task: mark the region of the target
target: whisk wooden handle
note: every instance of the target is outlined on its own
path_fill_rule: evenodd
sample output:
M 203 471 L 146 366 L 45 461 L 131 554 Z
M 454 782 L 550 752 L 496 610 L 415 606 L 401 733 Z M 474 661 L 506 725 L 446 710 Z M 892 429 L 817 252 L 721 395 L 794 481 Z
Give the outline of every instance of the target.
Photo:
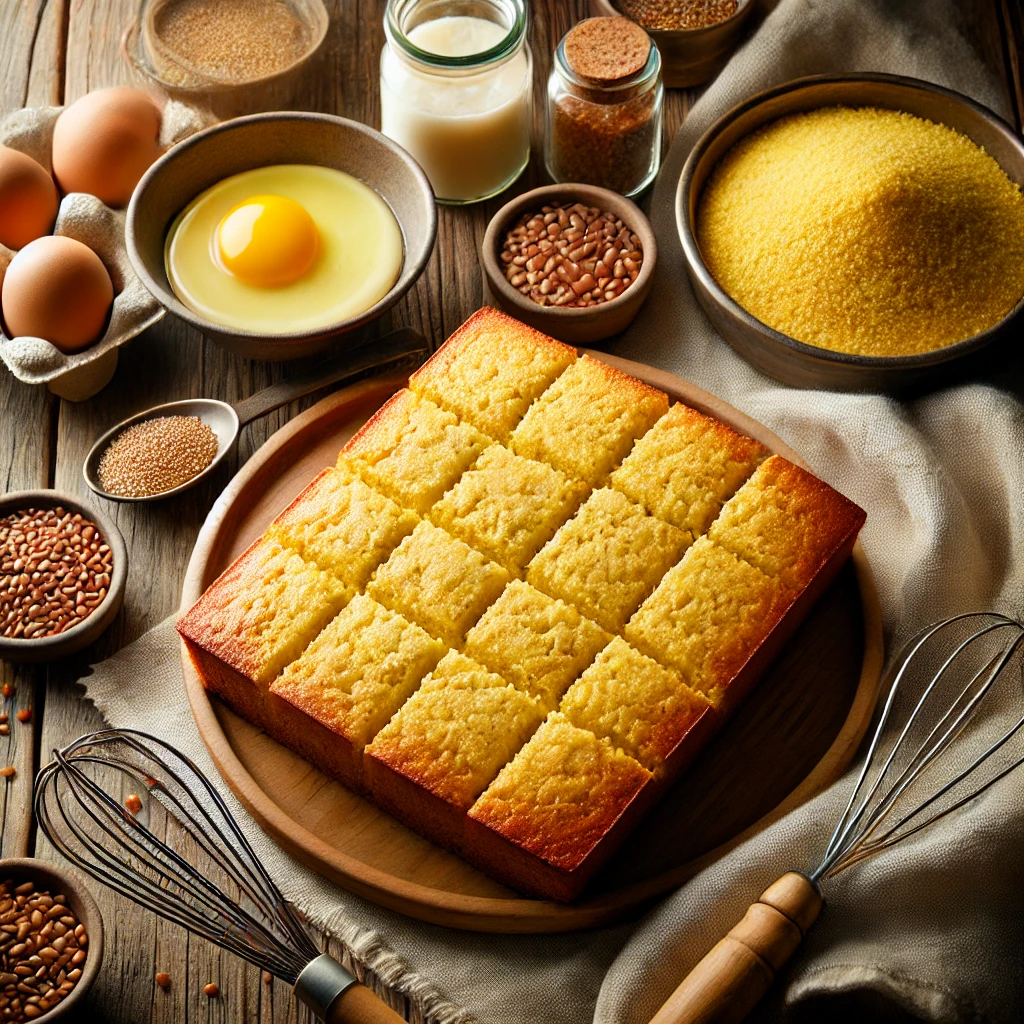
M 328 1018 L 328 1024 L 405 1024 L 404 1020 L 369 989 L 363 985 L 358 983 L 352 985 L 342 993 L 331 1006 Z
M 772 985 L 776 974 L 799 946 L 803 936 L 817 918 L 822 904 L 822 897 L 816 885 L 803 874 L 789 872 L 767 889 L 756 903 L 752 904 L 743 918 L 693 969 L 658 1011 L 650 1024 L 732 1024 L 743 1020 Z

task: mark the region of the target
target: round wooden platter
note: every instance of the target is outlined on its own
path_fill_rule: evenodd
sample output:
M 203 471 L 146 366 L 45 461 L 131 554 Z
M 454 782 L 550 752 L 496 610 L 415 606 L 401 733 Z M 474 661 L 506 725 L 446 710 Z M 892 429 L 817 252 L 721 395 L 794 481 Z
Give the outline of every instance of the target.
M 429 922 L 473 930 L 509 933 L 556 932 L 601 925 L 634 915 L 727 851 L 820 791 L 838 777 L 850 761 L 870 721 L 877 695 L 883 660 L 881 618 L 871 570 L 859 543 L 850 561 L 742 707 L 574 904 L 562 905 L 518 895 L 423 838 L 323 774 L 209 697 L 183 648 L 184 681 L 198 727 L 223 778 L 263 828 L 300 861 L 349 890 L 379 904 Z M 267 527 L 273 518 L 318 471 L 335 462 L 340 447 L 407 378 L 393 374 L 355 384 L 321 401 L 273 435 L 237 475 L 213 507 L 198 537 L 182 591 L 184 609 Z M 795 462 L 803 462 L 769 430 L 713 396 L 668 373 L 600 353 L 591 353 L 734 427 Z

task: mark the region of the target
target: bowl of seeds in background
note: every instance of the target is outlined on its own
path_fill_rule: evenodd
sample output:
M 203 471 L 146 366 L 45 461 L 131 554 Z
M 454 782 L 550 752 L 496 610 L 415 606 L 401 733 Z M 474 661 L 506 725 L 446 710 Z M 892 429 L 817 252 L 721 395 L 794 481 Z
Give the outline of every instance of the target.
M 677 226 L 691 284 L 712 325 L 744 359 L 769 376 L 794 387 L 910 394 L 992 368 L 1012 348 L 1024 303 L 1024 144 L 1012 127 L 988 109 L 959 94 L 916 79 L 871 73 L 857 76 L 817 76 L 796 80 L 751 97 L 724 115 L 699 139 L 682 170 L 676 197 Z
M 128 568 L 127 551 L 122 536 L 111 518 L 72 496 L 50 490 L 31 490 L 9 493 L 0 498 L 0 659 L 15 662 L 47 662 L 76 652 L 90 645 L 110 626 L 121 607 Z
M 0 859 L 0 971 L 0 1020 L 14 1022 L 38 1021 L 43 1024 L 59 1020 L 78 1021 L 88 1019 L 81 1005 L 101 966 L 103 951 L 103 926 L 100 910 L 77 874 L 33 858 Z
M 482 244 L 481 260 L 491 294 L 502 309 L 536 329 L 571 345 L 590 345 L 620 333 L 632 322 L 650 292 L 657 255 L 656 238 L 648 220 L 633 202 L 608 189 L 576 183 L 543 186 L 520 195 L 501 208 L 489 222 Z
M 690 87 L 706 82 L 721 69 L 742 37 L 745 24 L 755 5 L 755 0 L 593 0 L 595 13 L 602 16 L 622 15 L 637 23 L 648 32 L 661 54 L 663 83 L 668 88 Z

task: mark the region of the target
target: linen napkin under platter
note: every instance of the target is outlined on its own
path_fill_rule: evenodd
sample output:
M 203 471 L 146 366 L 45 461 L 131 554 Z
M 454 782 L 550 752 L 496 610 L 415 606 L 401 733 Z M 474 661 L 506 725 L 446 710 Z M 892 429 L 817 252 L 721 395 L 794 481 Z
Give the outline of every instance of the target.
M 758 91 L 809 73 L 887 72 L 919 77 L 960 91 L 1009 118 L 1005 98 L 961 31 L 960 9 L 948 0 L 782 0 L 697 103 L 671 149 L 654 191 L 651 214 L 661 254 L 652 296 L 616 353 L 675 372 L 766 423 L 809 462 L 813 470 L 869 511 L 862 539 L 879 587 L 890 652 L 928 622 L 962 611 L 992 608 L 1020 618 L 1024 611 L 1024 413 L 1021 378 L 965 384 L 904 404 L 884 397 L 789 390 L 757 374 L 714 334 L 688 289 L 671 206 L 684 158 L 703 130 L 733 105 Z M 555 936 L 482 935 L 426 925 L 379 908 L 329 883 L 288 857 L 256 827 L 225 788 L 225 795 L 281 889 L 318 926 L 336 935 L 387 984 L 416 1000 L 428 1019 L 446 1024 L 645 1024 L 690 968 L 740 917 L 766 886 L 789 868 L 809 869 L 821 853 L 852 785 L 850 776 L 720 860 L 638 921 L 606 929 Z M 823 914 L 752 1020 L 895 1020 L 1016 1022 L 1024 1018 L 1024 785 L 1011 775 L 953 815 L 895 847 L 826 882 Z M 83 682 L 111 724 L 146 729 L 177 745 L 217 779 L 183 694 L 177 638 L 170 619 L 94 670 Z M 996 704 L 992 721 L 1015 710 Z

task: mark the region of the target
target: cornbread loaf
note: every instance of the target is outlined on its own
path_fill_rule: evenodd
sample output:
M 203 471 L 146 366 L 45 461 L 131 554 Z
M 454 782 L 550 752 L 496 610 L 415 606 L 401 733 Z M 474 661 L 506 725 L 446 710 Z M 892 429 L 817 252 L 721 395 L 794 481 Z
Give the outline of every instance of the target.
M 572 900 L 738 704 L 850 553 L 865 514 L 823 482 L 699 411 L 668 403 L 667 395 L 489 309 L 468 321 L 361 430 L 179 622 L 179 630 L 207 687 L 272 736 L 425 835 L 524 893 Z
M 576 349 L 541 334 L 492 307 L 484 307 L 471 316 L 448 340 L 429 361 L 411 376 L 409 386 L 413 391 L 430 399 L 495 440 L 504 443 L 525 414 L 531 404 L 576 357 Z

